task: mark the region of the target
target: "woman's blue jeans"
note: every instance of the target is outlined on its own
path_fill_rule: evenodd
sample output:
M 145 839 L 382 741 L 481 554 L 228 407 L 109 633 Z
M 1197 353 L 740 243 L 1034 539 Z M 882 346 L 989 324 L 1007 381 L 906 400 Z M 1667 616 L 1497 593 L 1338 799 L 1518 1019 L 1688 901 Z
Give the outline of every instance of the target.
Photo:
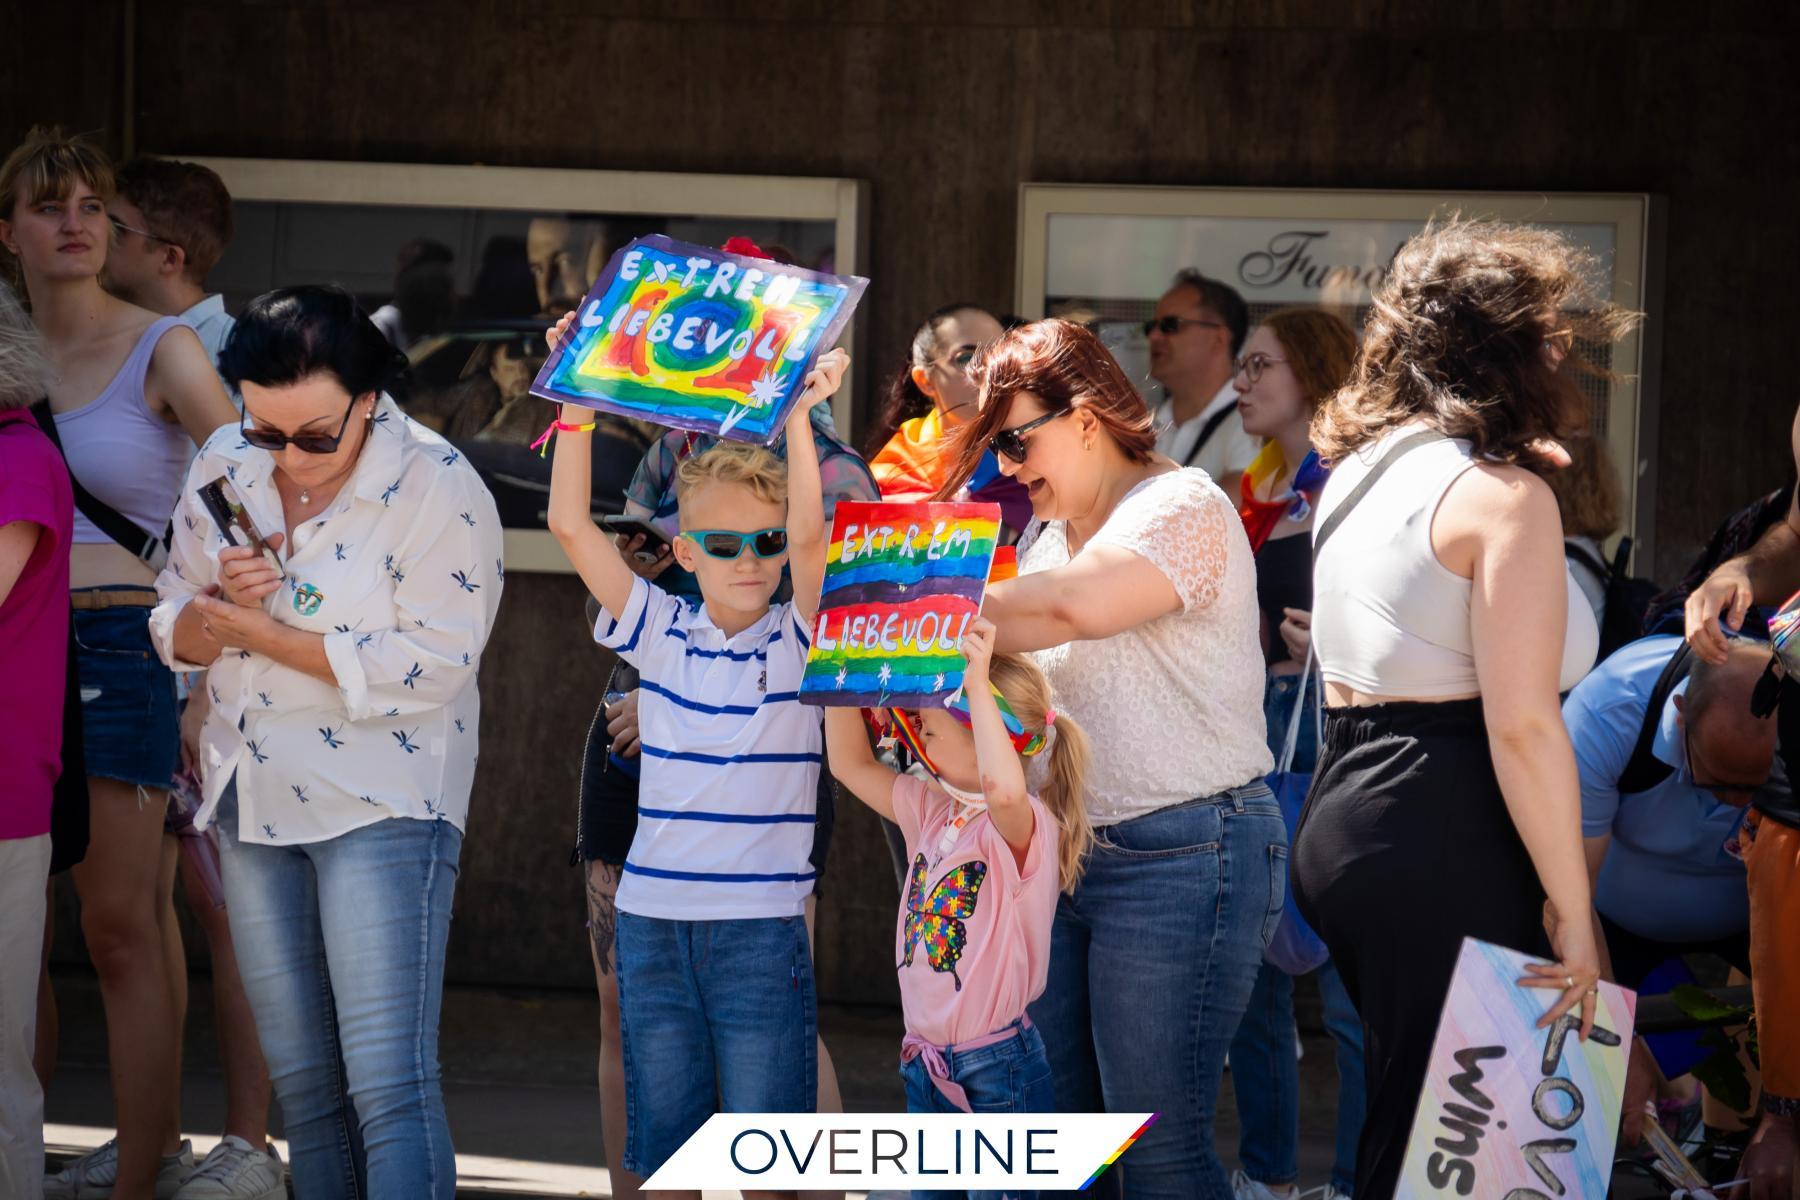
M 1256 1182 L 1273 1185 L 1291 1184 L 1298 1176 L 1299 1078 L 1293 1005 L 1293 978 L 1270 964 L 1262 964 L 1247 1009 L 1230 1048 L 1231 1072 L 1240 1120 L 1239 1159 L 1243 1172 Z M 1324 1025 L 1335 1041 L 1338 1078 L 1335 1151 L 1331 1182 L 1346 1195 L 1353 1194 L 1357 1148 L 1366 1107 L 1361 1022 L 1333 965 L 1329 962 L 1313 974 L 1321 992 Z
M 1299 1087 L 1292 977 L 1266 962 L 1262 964 L 1248 1005 L 1229 1052 L 1240 1123 L 1239 1160 L 1244 1173 L 1256 1182 L 1281 1186 L 1297 1180 Z M 1334 967 L 1328 962 L 1314 974 L 1322 996 L 1324 1025 L 1334 1039 L 1339 1080 L 1334 1163 L 1330 1182 L 1347 1195 L 1353 1192 L 1357 1148 L 1366 1108 L 1361 1022 Z M 1291 716 L 1299 704 L 1312 702 L 1319 680 L 1312 676 L 1303 699 L 1300 674 L 1268 677 L 1264 706 L 1268 743 L 1279 765 Z M 1317 731 L 1313 715 L 1303 713 L 1292 770 L 1310 773 L 1318 756 Z
M 1225 1054 L 1248 1002 L 1266 944 L 1281 916 L 1289 857 L 1284 823 L 1270 789 L 1258 782 L 1103 828 L 1074 894 L 1059 898 L 1046 991 L 1029 1010 L 1048 1051 L 1060 1111 L 1160 1112 L 1159 1120 L 1086 1195 L 1231 1200 L 1229 1181 L 1214 1149 L 1213 1117 Z
M 222 868 L 234 945 L 289 1141 L 293 1188 L 297 1200 L 382 1200 L 387 1197 L 454 1200 L 457 1170 L 440 1085 L 438 1034 L 445 956 L 462 835 L 450 822 L 389 818 L 319 843 L 273 847 L 238 841 L 235 797 L 220 809 Z

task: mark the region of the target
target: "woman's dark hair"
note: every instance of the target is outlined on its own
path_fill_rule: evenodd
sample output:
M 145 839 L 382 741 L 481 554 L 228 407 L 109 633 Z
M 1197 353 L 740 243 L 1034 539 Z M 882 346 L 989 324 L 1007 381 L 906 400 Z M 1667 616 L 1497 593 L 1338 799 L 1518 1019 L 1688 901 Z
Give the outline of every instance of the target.
M 1148 407 L 1097 335 L 1083 325 L 1050 317 L 1011 330 L 980 353 L 973 368 L 981 390 L 979 415 L 956 430 L 950 450 L 958 460 L 938 492 L 938 499 L 951 499 L 973 475 L 990 441 L 1006 422 L 1012 397 L 1027 391 L 1037 396 L 1048 413 L 1082 406 L 1094 414 L 1106 433 L 1131 462 L 1151 462 L 1155 452 L 1155 427 Z
M 292 385 L 322 372 L 330 374 L 353 397 L 385 391 L 403 402 L 411 380 L 407 360 L 371 321 L 348 291 L 337 287 L 306 285 L 273 290 L 251 300 L 240 315 L 219 357 L 219 372 L 235 391 L 246 381 L 266 388 Z
M 1326 460 L 1340 460 L 1393 428 L 1418 420 L 1453 438 L 1470 440 L 1475 458 L 1546 470 L 1535 444 L 1564 437 L 1585 425 L 1587 404 L 1574 378 L 1579 373 L 1606 375 L 1579 355 L 1580 345 L 1615 342 L 1641 315 L 1619 309 L 1596 293 L 1597 267 L 1589 257 L 1558 234 L 1545 228 L 1452 218 L 1431 224 L 1401 247 L 1373 298 L 1358 360 L 1349 382 L 1316 409 L 1310 440 Z M 1570 347 L 1559 367 L 1545 348 L 1548 340 Z
M 924 367 L 942 351 L 938 340 L 940 327 L 953 316 L 963 312 L 975 312 L 992 317 L 986 308 L 970 302 L 958 302 L 938 308 L 928 315 L 913 335 L 905 363 L 895 371 L 884 388 L 882 406 L 865 443 L 864 454 L 869 459 L 877 455 L 905 422 L 928 413 L 933 406 L 933 400 L 917 386 L 911 375 L 915 367 Z

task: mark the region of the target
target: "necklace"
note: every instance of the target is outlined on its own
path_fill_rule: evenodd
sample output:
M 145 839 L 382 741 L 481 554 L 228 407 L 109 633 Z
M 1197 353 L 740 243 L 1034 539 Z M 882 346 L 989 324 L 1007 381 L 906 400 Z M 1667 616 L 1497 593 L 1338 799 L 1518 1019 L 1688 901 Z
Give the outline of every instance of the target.
M 310 503 L 310 491 L 307 489 L 302 489 L 299 495 L 300 503 L 304 505 Z
M 939 782 L 956 803 L 957 809 L 948 820 L 940 837 L 932 864 L 933 868 L 954 849 L 962 832 L 970 822 L 987 809 L 985 799 L 977 793 L 964 792 L 945 783 L 940 778 Z

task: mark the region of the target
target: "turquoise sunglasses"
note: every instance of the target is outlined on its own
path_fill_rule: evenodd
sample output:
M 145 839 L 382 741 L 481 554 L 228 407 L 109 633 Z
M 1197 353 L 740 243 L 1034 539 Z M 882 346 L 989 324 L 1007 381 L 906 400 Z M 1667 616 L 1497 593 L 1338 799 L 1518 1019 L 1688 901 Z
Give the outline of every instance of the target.
M 723 560 L 736 560 L 741 556 L 746 545 L 750 545 L 757 557 L 767 559 L 783 554 L 789 545 L 785 528 L 773 527 L 747 532 L 724 530 L 685 530 L 679 535 L 691 541 L 710 557 Z

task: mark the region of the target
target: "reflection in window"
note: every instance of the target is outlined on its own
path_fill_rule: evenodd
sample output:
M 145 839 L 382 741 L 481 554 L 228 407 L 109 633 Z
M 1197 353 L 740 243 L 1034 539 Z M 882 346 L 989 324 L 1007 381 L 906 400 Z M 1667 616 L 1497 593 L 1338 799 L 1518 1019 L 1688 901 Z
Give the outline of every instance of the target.
M 442 434 L 482 472 L 509 527 L 543 528 L 551 463 L 528 448 L 554 417 L 552 406 L 528 392 L 546 354 L 544 332 L 556 317 L 578 305 L 617 247 L 651 232 L 710 246 L 743 235 L 765 246 L 780 245 L 801 266 L 835 272 L 834 223 L 828 220 L 749 220 L 388 205 L 335 204 L 242 200 L 233 205 L 237 234 L 211 279 L 233 309 L 274 286 L 328 282 L 349 288 L 413 366 L 414 388 L 402 404 L 413 418 Z M 625 487 L 656 430 L 632 422 L 604 418 L 594 440 L 594 511 L 619 512 Z

